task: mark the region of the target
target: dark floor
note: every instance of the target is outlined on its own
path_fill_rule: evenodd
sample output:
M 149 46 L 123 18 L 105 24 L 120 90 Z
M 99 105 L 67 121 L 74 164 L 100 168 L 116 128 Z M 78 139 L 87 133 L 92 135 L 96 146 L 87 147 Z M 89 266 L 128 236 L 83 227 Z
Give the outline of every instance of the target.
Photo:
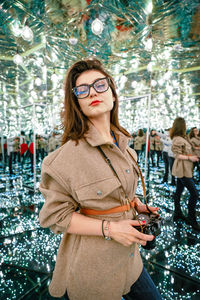
M 18 299 L 40 299 L 44 300 L 57 299 L 50 296 L 47 289 L 55 262 L 56 254 L 61 237 L 61 235 L 55 235 L 48 230 L 40 228 L 38 217 L 38 213 L 43 203 L 43 199 L 39 192 L 33 193 L 31 188 L 33 182 L 28 165 L 24 164 L 23 171 L 19 164 L 15 164 L 14 171 L 17 175 L 9 176 L 8 169 L 4 170 L 2 165 L 0 165 L 0 228 L 1 267 L 0 274 L 1 279 L 0 288 L 0 299 L 5 300 Z M 161 184 L 163 173 L 163 162 L 160 168 L 151 168 L 149 171 L 147 184 L 149 204 L 150 203 L 161 208 L 161 214 L 164 220 L 161 233 L 156 239 L 157 247 L 153 250 L 145 250 L 141 248 L 141 253 L 146 267 L 164 299 L 172 300 L 185 299 L 191 299 L 195 300 L 200 299 L 200 235 L 196 232 L 188 225 L 181 221 L 174 223 L 172 219 L 173 211 L 174 207 L 172 197 L 175 187 L 167 184 Z M 186 190 L 181 200 L 184 213 L 187 214 L 187 193 Z M 197 205 L 198 215 L 198 221 L 200 221 L 200 205 L 199 201 Z M 138 188 L 138 194 L 142 193 L 140 182 Z M 200 185 L 197 181 L 197 188 L 200 189 Z M 37 180 L 39 181 L 39 166 Z

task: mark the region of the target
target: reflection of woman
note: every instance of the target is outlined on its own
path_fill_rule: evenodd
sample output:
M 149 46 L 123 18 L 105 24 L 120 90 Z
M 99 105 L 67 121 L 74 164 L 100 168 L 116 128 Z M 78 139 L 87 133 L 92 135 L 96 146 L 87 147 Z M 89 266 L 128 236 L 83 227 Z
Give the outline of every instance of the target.
M 150 155 L 153 168 L 155 165 L 154 159 L 155 153 L 155 138 L 156 134 L 155 130 L 152 129 L 150 133 Z
M 175 160 L 173 165 L 172 174 L 177 177 L 177 181 L 176 190 L 174 198 L 175 202 L 175 209 L 174 220 L 181 219 L 186 219 L 182 213 L 180 206 L 180 198 L 185 186 L 189 190 L 190 196 L 188 203 L 188 216 L 187 223 L 191 225 L 194 229 L 199 230 L 200 228 L 196 220 L 195 211 L 196 204 L 198 199 L 198 192 L 195 185 L 194 181 L 192 177 L 193 173 L 193 163 L 198 161 L 198 157 L 193 153 L 193 148 L 186 135 L 186 124 L 184 118 L 179 117 L 174 120 L 173 126 L 170 132 L 170 136 L 172 139 L 172 150 L 175 156 Z
M 155 138 L 155 150 L 157 157 L 157 167 L 159 167 L 159 161 L 162 157 L 162 154 L 163 144 L 160 138 L 160 136 L 156 135 Z
M 198 131 L 197 127 L 193 127 L 190 131 L 189 134 L 189 138 L 192 145 L 193 145 L 194 151 L 198 158 L 200 158 L 200 144 L 199 129 Z M 200 167 L 199 162 L 196 162 L 194 165 L 196 166 L 199 174 L 199 181 L 200 179 Z
M 166 129 L 164 133 L 158 132 L 157 130 L 156 134 L 159 136 L 160 136 L 163 146 L 163 150 L 162 155 L 164 163 L 165 169 L 164 176 L 162 182 L 163 183 L 168 182 L 169 168 L 171 173 L 172 173 L 172 169 L 174 161 L 174 155 L 171 149 L 172 143 L 172 141 L 169 135 L 169 133 L 170 129 Z M 175 186 L 176 185 L 175 180 L 175 178 L 172 174 L 172 179 L 171 184 Z
M 145 142 L 145 137 L 144 133 L 142 129 L 139 129 L 137 133 L 137 135 L 134 142 L 134 150 L 136 151 L 138 158 L 138 162 L 140 158 L 142 153 L 142 147 Z
M 17 137 L 14 139 L 13 150 L 13 154 L 14 158 L 13 156 L 13 161 L 16 162 L 16 161 L 20 162 L 20 141 L 19 137 Z
M 49 227 L 56 233 L 64 233 L 59 249 L 55 268 L 50 288 L 50 292 L 53 296 L 60 297 L 65 294 L 66 299 L 77 300 L 119 300 L 124 293 L 124 299 L 161 299 L 159 294 L 148 274 L 143 268 L 137 244 L 145 245 L 147 241 L 153 240 L 153 236 L 140 233 L 134 227 L 139 223 L 135 220 L 135 208 L 139 212 L 147 210 L 146 208 L 135 195 L 137 180 L 137 168 L 132 157 L 136 157 L 136 153 L 127 146 L 129 134 L 118 123 L 118 99 L 113 81 L 109 74 L 105 71 L 98 60 L 84 60 L 74 64 L 68 72 L 65 88 L 65 102 L 63 116 L 64 124 L 63 145 L 44 159 L 42 167 L 42 179 L 40 187 L 46 201 L 40 213 L 40 222 L 43 227 Z M 102 155 L 100 147 L 110 160 L 117 174 L 115 174 Z M 155 211 L 159 208 L 151 208 Z M 112 211 L 117 208 L 117 212 Z M 77 211 L 78 206 L 81 210 Z

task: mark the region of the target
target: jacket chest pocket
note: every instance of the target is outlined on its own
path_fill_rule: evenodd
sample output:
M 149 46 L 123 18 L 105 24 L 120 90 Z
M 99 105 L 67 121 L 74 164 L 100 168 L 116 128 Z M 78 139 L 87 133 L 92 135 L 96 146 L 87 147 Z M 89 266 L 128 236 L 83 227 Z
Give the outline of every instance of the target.
M 76 193 L 78 200 L 78 202 L 86 201 L 90 202 L 91 201 L 97 200 L 97 201 L 102 199 L 106 197 L 112 193 L 116 190 L 122 185 L 116 177 L 111 177 L 109 178 L 108 178 L 89 183 L 79 187 L 79 188 L 76 189 Z

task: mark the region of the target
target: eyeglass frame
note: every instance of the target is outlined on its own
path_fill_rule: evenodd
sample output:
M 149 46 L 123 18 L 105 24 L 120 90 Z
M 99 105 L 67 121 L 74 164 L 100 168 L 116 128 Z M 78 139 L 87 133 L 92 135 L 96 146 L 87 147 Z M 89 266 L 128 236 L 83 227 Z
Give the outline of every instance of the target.
M 102 77 L 104 78 L 99 78 L 95 80 L 92 84 L 82 84 L 73 88 L 72 89 L 72 90 L 74 94 L 77 99 L 83 99 L 88 97 L 90 93 L 90 89 L 92 86 L 94 90 L 98 93 L 103 93 L 107 91 L 109 89 L 110 85 L 110 78 L 108 77 Z M 104 80 L 102 79 L 106 79 L 107 83 L 108 83 L 108 87 L 105 91 L 99 92 L 96 90 L 94 86 L 96 82 L 100 81 L 98 80 Z M 87 86 L 89 88 L 87 96 L 86 96 L 82 98 L 77 97 L 77 95 L 75 93 L 75 89 L 79 87 L 81 87 L 82 86 Z

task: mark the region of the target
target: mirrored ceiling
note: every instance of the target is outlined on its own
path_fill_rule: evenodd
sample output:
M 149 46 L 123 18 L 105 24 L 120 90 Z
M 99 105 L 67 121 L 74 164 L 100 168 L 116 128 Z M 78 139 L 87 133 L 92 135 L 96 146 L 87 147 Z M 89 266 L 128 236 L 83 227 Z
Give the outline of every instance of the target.
M 38 131 L 56 127 L 60 122 L 59 115 L 63 100 L 63 82 L 67 68 L 75 61 L 87 57 L 96 57 L 102 60 L 115 79 L 121 102 L 121 117 L 131 119 L 132 127 L 130 131 L 144 126 L 144 120 L 147 120 L 147 104 L 143 101 L 139 101 L 137 97 L 151 94 L 151 127 L 158 128 L 164 128 L 169 127 L 176 116 L 180 115 L 186 118 L 188 126 L 199 126 L 200 72 L 200 0 L 152 0 L 108 0 L 104 1 L 90 0 L 16 0 L 1 0 L 0 9 L 0 125 L 4 134 L 10 135 L 17 134 L 20 128 L 29 130 L 33 112 L 33 104 L 37 110 L 35 122 L 43 124 L 37 127 Z M 42 119 L 49 119 L 45 126 Z M 44 110 L 39 104 L 46 105 Z

